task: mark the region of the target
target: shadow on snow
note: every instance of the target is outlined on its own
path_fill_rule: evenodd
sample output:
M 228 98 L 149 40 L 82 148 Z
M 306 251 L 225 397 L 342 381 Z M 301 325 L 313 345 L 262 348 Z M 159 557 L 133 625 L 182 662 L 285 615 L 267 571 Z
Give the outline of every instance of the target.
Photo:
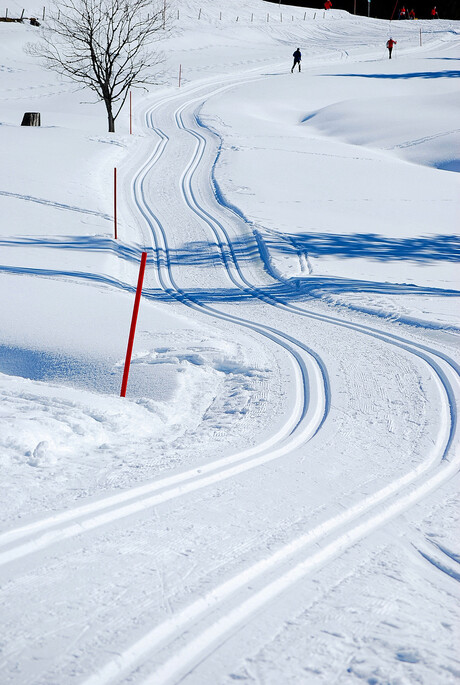
M 341 74 L 326 74 L 326 76 L 334 76 L 367 78 L 386 79 L 406 79 L 421 78 L 425 79 L 448 78 L 460 78 L 460 70 L 444 70 L 446 71 L 430 72 L 418 72 L 398 73 L 376 74 L 349 73 Z
M 189 242 L 177 249 L 167 250 L 129 245 L 107 238 L 81 236 L 57 238 L 20 237 L 0 240 L 0 247 L 35 247 L 93 252 L 109 252 L 127 261 L 139 262 L 143 250 L 147 252 L 149 261 L 165 266 L 171 265 L 196 266 L 224 265 L 230 261 L 266 261 L 268 256 L 305 255 L 315 258 L 332 257 L 343 259 L 359 258 L 377 261 L 407 261 L 426 264 L 439 261 L 460 262 L 460 238 L 453 235 L 433 235 L 405 238 L 393 238 L 371 233 L 359 234 L 299 233 L 289 234 L 272 231 L 263 234 L 255 230 L 253 235 L 227 244 L 205 241 Z

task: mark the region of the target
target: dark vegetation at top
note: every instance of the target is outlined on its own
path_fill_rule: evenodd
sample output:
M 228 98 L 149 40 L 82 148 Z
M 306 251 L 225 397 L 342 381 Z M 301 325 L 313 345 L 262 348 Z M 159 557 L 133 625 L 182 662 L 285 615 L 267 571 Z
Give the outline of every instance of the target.
M 441 0 L 439 3 L 434 0 L 409 0 L 408 2 L 392 0 L 371 0 L 370 7 L 370 16 L 387 20 L 392 18 L 397 20 L 400 9 L 404 6 L 409 11 L 414 8 L 417 19 L 431 19 L 431 11 L 435 5 L 440 19 L 460 19 L 460 4 L 459 0 Z M 285 4 L 297 6 L 324 9 L 324 0 L 289 0 L 285 3 L 281 2 L 281 5 Z M 333 9 L 341 9 L 353 13 L 354 9 L 355 0 L 332 0 Z M 367 0 L 356 0 L 356 13 L 364 16 L 368 16 L 368 4 Z M 277 5 L 279 4 L 278 0 L 268 0 Z

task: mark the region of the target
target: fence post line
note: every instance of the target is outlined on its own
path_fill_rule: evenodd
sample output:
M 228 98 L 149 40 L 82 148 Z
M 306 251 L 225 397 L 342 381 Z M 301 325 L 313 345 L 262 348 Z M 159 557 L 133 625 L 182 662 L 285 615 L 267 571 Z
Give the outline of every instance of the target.
M 117 168 L 114 168 L 113 186 L 114 196 L 114 239 L 117 240 L 117 185 Z
M 124 368 L 120 397 L 125 397 L 128 380 L 131 359 L 135 333 L 141 295 L 146 262 L 147 256 L 147 252 L 142 252 L 135 298 L 127 349 Z

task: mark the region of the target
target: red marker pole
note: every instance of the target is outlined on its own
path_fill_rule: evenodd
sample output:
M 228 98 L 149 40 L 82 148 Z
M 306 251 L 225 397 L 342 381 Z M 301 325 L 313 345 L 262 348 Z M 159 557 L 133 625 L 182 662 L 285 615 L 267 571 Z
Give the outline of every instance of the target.
M 391 16 L 390 21 L 392 21 L 397 7 L 398 5 L 399 0 L 397 0 Z
M 114 179 L 113 183 L 114 191 L 114 237 L 116 241 L 117 239 L 117 170 L 118 169 L 114 168 Z
M 140 267 L 133 311 L 125 361 L 120 397 L 125 397 L 128 380 L 131 359 L 137 320 L 141 295 L 146 262 L 147 256 L 147 252 L 142 252 Z
M 129 101 L 130 115 L 129 113 L 130 121 L 130 136 L 132 133 L 132 93 L 130 90 L 129 97 Z

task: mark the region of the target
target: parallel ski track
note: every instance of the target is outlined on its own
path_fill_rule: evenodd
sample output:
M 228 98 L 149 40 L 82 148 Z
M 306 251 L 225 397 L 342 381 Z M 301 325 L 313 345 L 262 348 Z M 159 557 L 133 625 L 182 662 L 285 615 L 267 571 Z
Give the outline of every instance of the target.
M 196 138 L 197 144 L 193 158 L 181 178 L 182 195 L 188 206 L 209 226 L 221 249 L 222 261 L 232 282 L 239 287 L 251 290 L 255 297 L 300 316 L 333 324 L 382 341 L 417 357 L 429 366 L 437 385 L 440 397 L 440 429 L 431 452 L 423 462 L 409 472 L 340 514 L 331 518 L 223 583 L 147 633 L 143 637 L 85 681 L 83 685 L 100 685 L 117 680 L 155 650 L 159 651 L 186 632 L 185 643 L 155 668 L 144 681 L 145 685 L 160 685 L 182 676 L 208 652 L 222 642 L 240 625 L 315 568 L 343 552 L 376 529 L 403 512 L 455 474 L 460 467 L 460 454 L 455 451 L 457 440 L 458 367 L 448 356 L 430 347 L 372 327 L 313 312 L 265 294 L 247 281 L 238 262 L 237 254 L 222 223 L 197 202 L 192 186 L 193 173 L 198 168 L 206 141 L 200 133 L 185 126 L 181 113 L 191 103 L 184 103 L 174 114 L 177 124 Z M 161 239 L 169 272 L 171 268 L 167 252 L 166 236 Z M 261 585 L 256 591 L 248 590 L 248 585 L 255 582 Z M 208 305 L 204 305 L 214 316 L 221 313 Z M 155 129 L 164 142 L 167 138 L 163 132 Z M 228 606 L 233 598 L 234 605 Z
M 199 303 L 178 288 L 173 278 L 165 229 L 155 216 L 145 199 L 144 186 L 145 178 L 164 152 L 169 138 L 157 130 L 159 140 L 148 160 L 137 174 L 132 185 L 133 200 L 150 229 L 157 257 L 157 276 L 162 289 L 173 298 L 196 310 L 251 330 L 280 346 L 290 357 L 293 363 L 297 390 L 294 411 L 277 433 L 268 437 L 263 443 L 224 458 L 217 459 L 202 466 L 134 488 L 128 491 L 74 508 L 9 531 L 0 536 L 0 547 L 7 547 L 0 555 L 0 566 L 42 550 L 54 544 L 111 523 L 180 496 L 211 485 L 278 458 L 287 454 L 313 437 L 323 422 L 329 407 L 327 375 L 320 358 L 299 341 L 276 330 L 208 307 Z M 231 276 L 232 283 L 240 288 L 244 286 Z M 233 85 L 218 88 L 219 92 Z
M 232 282 L 266 302 L 304 317 L 343 327 L 390 344 L 416 356 L 428 364 L 437 381 L 441 402 L 441 430 L 429 457 L 416 468 L 341 514 L 330 519 L 217 587 L 153 630 L 85 681 L 85 685 L 101 685 L 119 677 L 146 656 L 180 634 L 192 621 L 197 622 L 231 598 L 237 592 L 243 593 L 248 582 L 259 581 L 263 586 L 208 625 L 200 628 L 201 632 L 152 672 L 146 682 L 158 684 L 167 682 L 186 669 L 217 642 L 222 642 L 229 632 L 313 569 L 345 550 L 376 528 L 402 512 L 458 471 L 460 458 L 453 450 L 457 435 L 458 368 L 448 356 L 430 347 L 363 324 L 346 321 L 289 304 L 273 296 L 269 297 L 246 280 L 230 240 L 223 229 L 221 244 L 222 261 Z M 158 276 L 166 292 L 190 307 L 259 332 L 283 347 L 296 360 L 298 388 L 307 384 L 309 373 L 316 376 L 317 387 L 323 391 L 323 408 L 307 421 L 305 390 L 294 419 L 274 437 L 278 444 L 275 457 L 267 445 L 261 445 L 216 462 L 169 477 L 98 502 L 94 502 L 0 535 L 0 545 L 4 546 L 50 529 L 48 533 L 9 549 L 0 556 L 0 564 L 39 550 L 59 540 L 74 536 L 172 498 L 211 484 L 288 453 L 318 431 L 327 410 L 327 377 L 319 359 L 308 356 L 310 351 L 290 336 L 266 326 L 228 315 L 196 301 L 176 287 L 171 271 L 166 236 L 157 234 L 162 230 L 142 195 L 143 181 L 167 146 L 167 137 L 158 131 L 159 143 L 132 185 L 140 210 L 153 232 L 158 256 Z M 205 209 L 196 205 L 190 180 L 200 161 L 200 148 L 207 143 L 196 131 L 189 130 L 197 139 L 197 152 L 182 177 L 183 197 L 200 217 L 207 214 Z M 105 513 L 62 527 L 67 523 L 106 508 Z M 209 214 L 210 230 L 219 231 L 220 222 Z M 235 468 L 232 462 L 251 457 L 251 465 L 240 464 Z M 182 110 L 191 103 L 187 102 L 176 111 L 178 125 L 182 120 Z M 271 572 L 276 578 L 263 578 Z M 159 490 L 157 496 L 147 496 Z

